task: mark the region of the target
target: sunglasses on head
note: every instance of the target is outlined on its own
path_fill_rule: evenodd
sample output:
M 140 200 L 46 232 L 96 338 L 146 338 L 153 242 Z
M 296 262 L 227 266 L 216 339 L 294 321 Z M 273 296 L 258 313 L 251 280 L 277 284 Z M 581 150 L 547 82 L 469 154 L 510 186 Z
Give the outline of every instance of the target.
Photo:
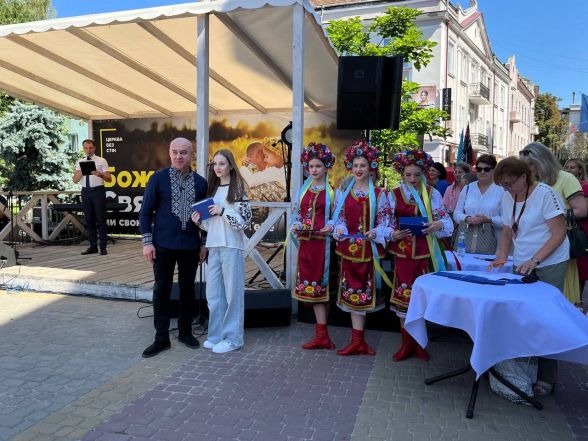
M 491 167 L 484 167 L 476 166 L 476 171 L 481 172 L 489 172 L 494 169 Z
M 531 155 L 531 151 L 527 150 L 524 150 L 520 151 L 519 155 L 526 156 L 527 156 Z

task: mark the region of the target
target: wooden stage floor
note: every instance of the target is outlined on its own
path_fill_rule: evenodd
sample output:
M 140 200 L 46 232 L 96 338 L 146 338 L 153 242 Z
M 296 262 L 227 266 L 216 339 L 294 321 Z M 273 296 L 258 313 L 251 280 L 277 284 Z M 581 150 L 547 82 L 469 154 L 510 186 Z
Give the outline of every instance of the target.
M 74 245 L 58 245 L 18 244 L 19 265 L 0 269 L 0 282 L 5 289 L 20 289 L 47 292 L 88 295 L 133 300 L 151 300 L 154 281 L 152 267 L 143 259 L 141 242 L 137 239 L 116 239 L 115 243 L 108 246 L 108 255 L 102 256 L 95 254 L 84 256 L 79 254 L 88 247 L 87 241 Z M 246 283 L 248 288 L 265 288 L 269 287 L 261 275 L 252 280 L 253 276 L 257 273 L 257 268 L 250 259 L 246 259 Z M 258 250 L 266 260 L 278 249 L 274 243 L 267 246 L 259 246 Z M 281 273 L 283 264 L 283 251 L 279 250 L 271 264 L 276 272 Z

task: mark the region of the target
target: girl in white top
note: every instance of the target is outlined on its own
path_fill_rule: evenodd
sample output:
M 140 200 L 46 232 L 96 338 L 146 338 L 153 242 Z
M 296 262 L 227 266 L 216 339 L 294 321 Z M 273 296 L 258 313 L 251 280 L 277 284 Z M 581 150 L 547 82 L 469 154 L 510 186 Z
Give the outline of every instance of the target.
M 246 196 L 246 186 L 238 171 L 233 154 L 229 150 L 223 149 L 215 153 L 209 171 L 207 196 L 213 197 L 214 205 L 209 206 L 210 217 L 200 222 L 200 215 L 197 211 L 193 213 L 192 220 L 207 232 L 206 248 L 209 252 L 206 279 L 206 294 L 209 311 L 208 339 L 202 345 L 216 353 L 224 353 L 241 348 L 244 343 L 244 258 L 245 236 L 243 231 L 250 226 L 252 216 L 250 204 Z
M 478 225 L 490 223 L 497 229 L 501 229 L 503 225 L 501 213 L 501 203 L 504 192 L 504 190 L 493 182 L 493 172 L 497 162 L 494 156 L 490 155 L 481 155 L 476 162 L 476 168 L 478 181 L 471 183 L 462 189 L 455 209 L 453 213 L 454 222 L 459 223 L 463 221 L 471 225 Z

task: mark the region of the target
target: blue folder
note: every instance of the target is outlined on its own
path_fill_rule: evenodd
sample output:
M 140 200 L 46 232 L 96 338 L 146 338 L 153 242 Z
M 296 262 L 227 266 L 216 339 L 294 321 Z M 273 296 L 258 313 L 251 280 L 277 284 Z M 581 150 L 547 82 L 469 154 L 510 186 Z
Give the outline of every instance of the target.
M 424 224 L 428 222 L 428 219 L 425 217 L 399 217 L 399 230 L 406 230 L 406 229 L 410 230 L 413 235 L 422 236 L 426 235 L 422 230 L 427 227 Z
M 197 211 L 200 215 L 200 221 L 205 220 L 211 217 L 211 215 L 209 212 L 209 206 L 214 205 L 214 201 L 211 197 L 206 199 L 202 200 L 195 203 L 191 206 L 193 212 Z

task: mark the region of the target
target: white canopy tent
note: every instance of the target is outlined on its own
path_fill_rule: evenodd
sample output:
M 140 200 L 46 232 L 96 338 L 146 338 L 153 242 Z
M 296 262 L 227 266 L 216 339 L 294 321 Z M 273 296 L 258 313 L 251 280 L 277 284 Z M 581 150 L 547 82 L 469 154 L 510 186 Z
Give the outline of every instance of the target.
M 208 139 L 209 113 L 216 115 L 242 113 L 290 113 L 293 124 L 293 158 L 299 157 L 303 137 L 304 111 L 335 110 L 338 59 L 323 30 L 313 8 L 307 0 L 212 0 L 161 7 L 33 22 L 0 27 L 0 89 L 11 95 L 90 121 L 94 120 L 173 116 L 196 111 L 197 129 L 197 161 L 199 173 L 203 173 L 208 157 Z M 300 186 L 301 172 L 299 161 L 293 161 L 291 191 L 294 195 Z

